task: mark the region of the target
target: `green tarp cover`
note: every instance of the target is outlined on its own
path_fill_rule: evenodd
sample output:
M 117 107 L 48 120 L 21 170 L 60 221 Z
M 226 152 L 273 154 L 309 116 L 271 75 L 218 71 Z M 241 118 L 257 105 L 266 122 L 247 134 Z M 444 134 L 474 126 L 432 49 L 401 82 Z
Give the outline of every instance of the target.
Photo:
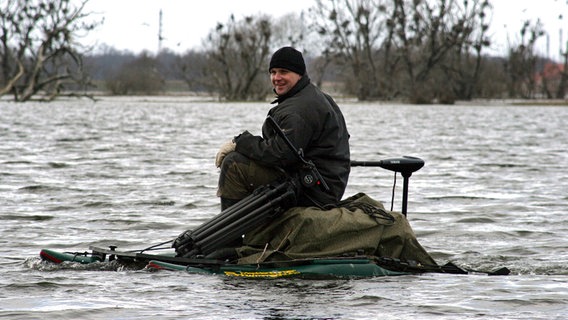
M 290 209 L 277 217 L 274 221 L 259 227 L 245 235 L 243 246 L 237 249 L 240 258 L 238 263 L 258 263 L 266 261 L 273 261 L 295 259 L 342 256 L 355 253 L 383 257 L 395 258 L 408 261 L 412 260 L 422 264 L 437 265 L 433 259 L 419 243 L 406 218 L 402 214 L 385 210 L 382 204 L 363 193 L 359 193 L 343 201 L 340 207 L 326 210 L 314 207 L 298 207 Z

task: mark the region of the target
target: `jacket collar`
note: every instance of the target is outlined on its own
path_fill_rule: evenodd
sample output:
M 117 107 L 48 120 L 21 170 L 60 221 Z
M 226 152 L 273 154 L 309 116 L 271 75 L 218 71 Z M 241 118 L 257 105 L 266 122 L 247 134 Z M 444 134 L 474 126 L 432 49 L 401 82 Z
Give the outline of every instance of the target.
M 281 103 L 288 98 L 293 96 L 303 89 L 304 88 L 310 83 L 310 80 L 307 74 L 304 74 L 296 84 L 295 86 L 291 88 L 288 92 L 283 95 L 279 96 L 273 101 L 272 100 L 271 104 L 277 103 Z

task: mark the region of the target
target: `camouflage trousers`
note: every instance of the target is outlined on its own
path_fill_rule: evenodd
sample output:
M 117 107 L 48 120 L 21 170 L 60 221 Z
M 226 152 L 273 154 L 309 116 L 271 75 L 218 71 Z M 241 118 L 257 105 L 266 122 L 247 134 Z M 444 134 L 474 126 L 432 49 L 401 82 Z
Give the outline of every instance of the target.
M 230 152 L 224 159 L 221 166 L 221 171 L 218 184 L 217 196 L 224 198 L 224 199 L 239 200 L 244 198 L 250 194 L 258 187 L 272 182 L 284 176 L 286 174 L 280 169 L 261 165 L 238 152 Z

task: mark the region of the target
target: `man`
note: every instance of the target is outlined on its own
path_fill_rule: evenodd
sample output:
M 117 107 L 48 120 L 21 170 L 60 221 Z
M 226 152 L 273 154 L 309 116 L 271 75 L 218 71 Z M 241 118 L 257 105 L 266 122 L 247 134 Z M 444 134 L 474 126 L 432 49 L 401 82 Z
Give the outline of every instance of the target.
M 300 192 L 296 206 L 317 206 L 321 208 L 335 205 L 341 200 L 347 184 L 350 168 L 349 136 L 343 115 L 334 100 L 310 82 L 301 52 L 291 47 L 283 47 L 273 54 L 269 67 L 270 79 L 277 98 L 273 103 L 278 104 L 267 112 L 277 123 L 297 150 L 302 150 L 305 159 L 313 162 L 329 187 L 329 191 L 325 191 L 318 187 L 305 188 Z M 250 194 L 256 188 L 276 180 L 284 176 L 295 176 L 301 164 L 297 156 L 266 121 L 262 128 L 262 136 L 254 136 L 247 130 L 222 146 L 216 157 L 216 166 L 221 168 L 218 192 L 223 210 Z

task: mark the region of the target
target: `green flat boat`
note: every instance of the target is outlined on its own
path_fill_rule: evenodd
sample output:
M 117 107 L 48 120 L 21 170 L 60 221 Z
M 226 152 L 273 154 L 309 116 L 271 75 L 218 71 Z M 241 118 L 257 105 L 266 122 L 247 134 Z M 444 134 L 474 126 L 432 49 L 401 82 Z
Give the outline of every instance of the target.
M 267 262 L 259 264 L 235 264 L 217 260 L 201 259 L 191 259 L 175 257 L 174 253 L 162 254 L 149 254 L 138 252 L 124 252 L 96 247 L 90 247 L 91 252 L 64 252 L 48 249 L 41 249 L 40 256 L 43 260 L 58 264 L 65 262 L 84 264 L 109 262 L 114 261 L 143 268 L 158 270 L 181 271 L 197 274 L 215 274 L 243 278 L 266 278 L 270 279 L 295 277 L 306 278 L 352 278 L 390 276 L 409 274 L 413 272 L 390 270 L 379 265 L 375 259 L 367 257 L 343 257 L 308 259 L 273 262 Z
M 194 274 L 208 274 L 221 275 L 229 277 L 266 279 L 287 278 L 302 278 L 319 279 L 342 278 L 361 278 L 430 273 L 467 274 L 507 275 L 510 271 L 506 268 L 501 268 L 494 271 L 481 271 L 465 270 L 450 263 L 440 266 L 425 266 L 390 258 L 367 256 L 317 258 L 265 262 L 257 264 L 239 264 L 218 260 L 175 257 L 175 253 L 169 252 L 162 254 L 150 254 L 138 251 L 117 251 L 115 247 L 108 249 L 90 246 L 91 252 L 64 252 L 48 249 L 41 249 L 40 256 L 43 260 L 58 264 L 64 262 L 84 264 L 116 262 L 140 269 L 182 271 Z

